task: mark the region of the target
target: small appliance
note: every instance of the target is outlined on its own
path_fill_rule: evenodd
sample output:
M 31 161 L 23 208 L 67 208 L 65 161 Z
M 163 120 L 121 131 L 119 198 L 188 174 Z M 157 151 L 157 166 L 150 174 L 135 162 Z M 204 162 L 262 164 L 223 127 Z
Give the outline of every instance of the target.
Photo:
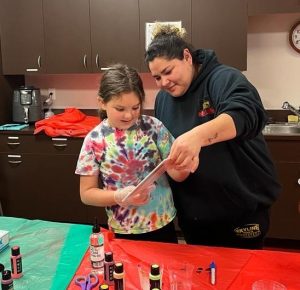
M 13 99 L 13 122 L 24 123 L 32 123 L 41 119 L 44 118 L 43 103 L 39 88 L 35 88 L 34 86 L 22 86 L 18 89 L 14 90 Z

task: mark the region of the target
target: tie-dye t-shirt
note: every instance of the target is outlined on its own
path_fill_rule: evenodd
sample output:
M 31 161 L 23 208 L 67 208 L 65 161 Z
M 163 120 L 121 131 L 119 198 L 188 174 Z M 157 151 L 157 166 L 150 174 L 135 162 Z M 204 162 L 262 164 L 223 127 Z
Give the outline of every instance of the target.
M 126 130 L 122 130 L 111 127 L 106 119 L 93 129 L 85 138 L 79 157 L 76 170 L 76 174 L 83 175 L 99 175 L 103 184 L 103 188 L 110 190 L 117 190 L 132 185 L 136 185 L 164 159 L 168 156 L 173 141 L 173 137 L 160 121 L 154 117 L 142 115 L 135 125 Z M 138 234 L 153 231 L 161 228 L 169 223 L 174 219 L 176 212 L 173 201 L 172 192 L 165 173 L 155 183 L 156 187 L 151 193 L 151 197 L 148 204 L 141 206 L 130 206 L 126 208 L 116 205 L 106 207 L 106 211 L 108 216 L 108 224 L 114 232 L 124 234 Z

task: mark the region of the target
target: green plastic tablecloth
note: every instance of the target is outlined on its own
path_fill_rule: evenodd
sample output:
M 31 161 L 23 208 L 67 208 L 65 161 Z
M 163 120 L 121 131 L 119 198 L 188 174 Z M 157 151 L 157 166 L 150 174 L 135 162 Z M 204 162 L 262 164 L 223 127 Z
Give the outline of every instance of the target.
M 4 264 L 6 269 L 10 269 L 10 256 L 11 252 L 10 247 L 16 245 L 20 246 L 22 257 L 23 272 L 24 276 L 22 278 L 14 280 L 15 289 L 36 289 L 45 290 L 43 289 L 59 290 L 66 289 L 88 247 L 89 241 L 92 226 L 88 225 L 61 223 L 38 220 L 29 220 L 25 219 L 0 216 L 0 230 L 8 230 L 10 239 L 9 247 L 0 253 L 0 263 Z

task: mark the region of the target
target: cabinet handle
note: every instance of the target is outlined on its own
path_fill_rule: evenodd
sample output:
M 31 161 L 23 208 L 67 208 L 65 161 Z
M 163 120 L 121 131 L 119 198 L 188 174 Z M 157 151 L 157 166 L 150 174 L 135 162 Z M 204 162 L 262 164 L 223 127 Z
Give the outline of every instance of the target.
M 14 145 L 14 146 L 22 144 L 19 142 L 7 142 L 7 145 Z
M 22 163 L 22 160 L 8 160 L 8 163 L 13 164 L 18 164 Z M 9 155 L 11 154 L 7 155 L 8 158 L 12 158 L 21 159 L 21 155 Z
M 65 138 L 57 138 L 53 137 L 52 139 L 51 137 L 52 141 L 66 141 L 69 139 Z
M 14 161 L 12 160 L 7 161 L 11 164 L 19 164 L 23 162 L 20 160 L 16 160 Z
M 111 68 L 109 67 L 101 67 L 101 70 L 104 71 L 109 70 Z
M 38 67 L 41 68 L 41 56 L 39 54 L 38 58 L 37 63 L 38 61 Z
M 86 69 L 87 67 L 87 56 L 85 53 L 83 60 L 83 64 Z
M 96 63 L 96 67 L 99 68 L 99 54 L 97 54 L 96 57 L 95 61 Z
M 53 145 L 56 147 L 67 147 L 67 144 L 61 143 L 63 144 L 54 143 Z

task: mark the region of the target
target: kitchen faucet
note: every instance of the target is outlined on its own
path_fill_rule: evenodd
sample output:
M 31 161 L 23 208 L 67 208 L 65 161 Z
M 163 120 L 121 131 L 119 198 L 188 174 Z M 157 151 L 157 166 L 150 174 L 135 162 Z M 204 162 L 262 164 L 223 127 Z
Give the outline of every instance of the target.
M 298 115 L 299 121 L 300 124 L 300 110 L 298 110 L 296 108 L 289 104 L 289 102 L 285 101 L 282 106 L 282 109 L 289 110 L 295 114 L 297 117 Z M 300 107 L 298 108 L 300 109 Z

